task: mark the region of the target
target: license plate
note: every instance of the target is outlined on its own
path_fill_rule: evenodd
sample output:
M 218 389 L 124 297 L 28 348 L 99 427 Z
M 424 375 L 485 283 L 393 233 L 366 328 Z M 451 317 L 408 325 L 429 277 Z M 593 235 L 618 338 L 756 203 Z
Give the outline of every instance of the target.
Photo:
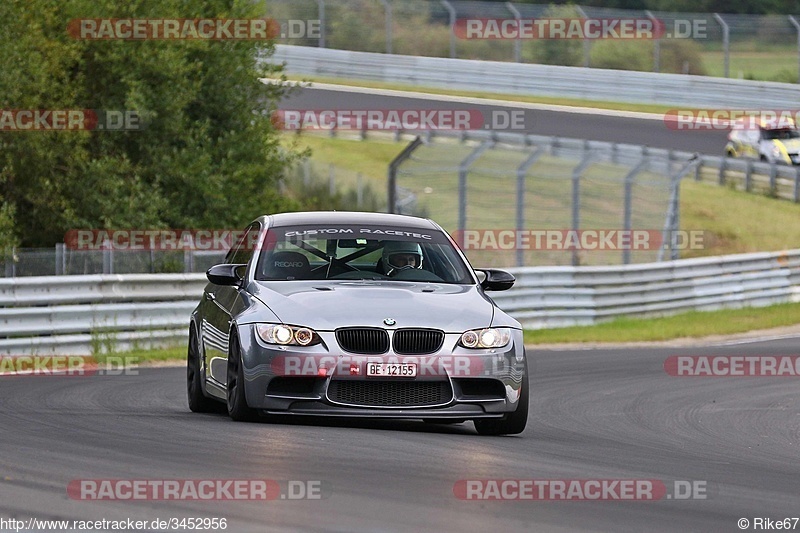
M 417 377 L 417 365 L 413 363 L 378 363 L 368 362 L 366 373 L 367 377 Z

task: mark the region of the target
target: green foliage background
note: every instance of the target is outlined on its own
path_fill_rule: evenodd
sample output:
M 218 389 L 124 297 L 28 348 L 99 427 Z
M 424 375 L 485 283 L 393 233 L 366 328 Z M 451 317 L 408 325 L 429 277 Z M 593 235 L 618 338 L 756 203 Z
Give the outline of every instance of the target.
M 0 80 L 0 109 L 85 109 L 137 111 L 146 127 L 142 132 L 54 131 L 0 132 L 0 245 L 49 246 L 62 241 L 66 231 L 73 228 L 152 228 L 241 227 L 260 214 L 298 208 L 297 202 L 281 197 L 276 184 L 295 154 L 281 149 L 269 114 L 284 90 L 258 82 L 259 77 L 281 77 L 280 69 L 258 63 L 256 56 L 267 57 L 273 50 L 272 43 L 249 41 L 162 41 L 80 40 L 67 35 L 68 21 L 79 18 L 263 18 L 267 9 L 258 2 L 246 0 L 132 0 L 3 0 L 0 4 L 0 54 L 3 64 Z

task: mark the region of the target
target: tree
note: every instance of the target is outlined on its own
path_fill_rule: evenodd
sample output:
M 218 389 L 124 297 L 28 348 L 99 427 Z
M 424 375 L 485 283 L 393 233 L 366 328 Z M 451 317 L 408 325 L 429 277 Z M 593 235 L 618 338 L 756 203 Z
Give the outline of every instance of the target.
M 191 2 L 150 0 L 122 3 L 112 0 L 6 0 L 0 3 L 0 56 L 6 58 L 0 84 L 0 109 L 93 109 L 137 112 L 145 128 L 141 131 L 52 131 L 0 132 L 0 195 L 5 201 L 4 213 L 15 218 L 15 231 L 23 246 L 49 246 L 62 241 L 66 231 L 75 228 L 241 227 L 262 213 L 296 208 L 298 204 L 279 196 L 277 183 L 294 154 L 281 150 L 269 115 L 284 89 L 259 82 L 258 77 L 281 78 L 281 68 L 257 61 L 272 54 L 273 43 L 261 41 L 161 40 L 80 40 L 67 34 L 69 20 L 84 18 L 264 18 L 264 5 L 246 0 L 198 0 Z

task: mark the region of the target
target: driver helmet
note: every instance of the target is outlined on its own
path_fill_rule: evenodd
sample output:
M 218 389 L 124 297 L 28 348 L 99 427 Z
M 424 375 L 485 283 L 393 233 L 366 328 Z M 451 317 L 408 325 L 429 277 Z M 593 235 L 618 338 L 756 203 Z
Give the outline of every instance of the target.
M 382 258 L 387 274 L 391 274 L 394 270 L 403 270 L 415 268 L 421 270 L 423 257 L 421 248 L 418 243 L 406 241 L 387 241 L 384 245 L 382 254 Z

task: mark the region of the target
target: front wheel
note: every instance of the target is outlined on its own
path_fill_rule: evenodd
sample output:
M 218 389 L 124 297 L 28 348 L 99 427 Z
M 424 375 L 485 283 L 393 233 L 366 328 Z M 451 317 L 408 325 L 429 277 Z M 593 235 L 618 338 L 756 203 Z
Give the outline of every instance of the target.
M 200 347 L 198 338 L 193 326 L 190 333 L 187 355 L 187 392 L 189 408 L 192 412 L 201 413 L 220 412 L 222 407 L 220 403 L 212 399 L 205 396 L 202 390 L 201 380 L 202 378 L 200 360 Z
M 241 354 L 237 338 L 231 334 L 231 338 L 227 366 L 227 408 L 229 416 L 235 421 L 254 421 L 258 419 L 258 412 L 247 405 L 245 393 L 245 384 Z
M 481 435 L 491 435 L 518 434 L 523 432 L 527 424 L 529 405 L 529 391 L 527 371 L 521 385 L 522 389 L 517 409 L 513 412 L 506 415 L 502 418 L 498 419 L 477 419 L 473 421 L 477 432 Z

